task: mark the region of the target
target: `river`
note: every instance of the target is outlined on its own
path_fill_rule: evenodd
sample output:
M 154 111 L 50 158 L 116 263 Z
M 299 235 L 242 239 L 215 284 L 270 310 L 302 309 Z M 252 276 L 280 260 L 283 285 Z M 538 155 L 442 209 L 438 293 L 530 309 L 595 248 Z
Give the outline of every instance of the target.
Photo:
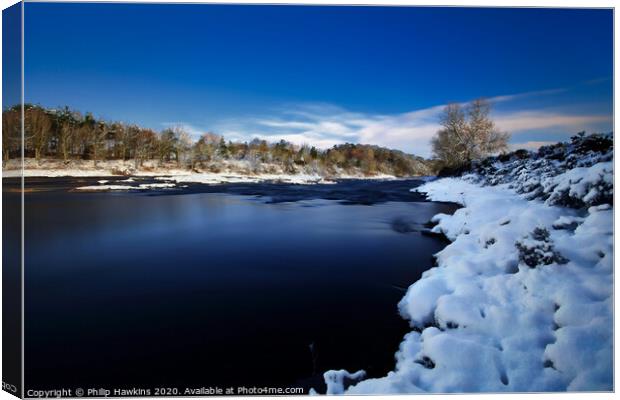
M 208 185 L 189 184 L 187 188 L 142 192 L 79 193 L 72 188 L 98 183 L 92 178 L 30 178 L 26 180 L 25 213 L 25 384 L 27 389 L 48 389 L 66 387 L 142 388 L 173 387 L 182 391 L 188 387 L 264 386 L 322 388 L 321 374 L 328 369 L 366 370 L 369 376 L 382 376 L 394 367 L 394 355 L 408 325 L 398 314 L 397 305 L 407 287 L 432 265 L 432 255 L 446 246 L 441 240 L 420 233 L 433 214 L 454 212 L 455 205 L 429 202 L 408 190 L 422 183 L 417 180 L 385 181 L 344 181 L 331 185 L 239 184 Z M 7 216 L 6 211 L 19 200 L 16 180 L 5 180 L 5 222 L 18 225 L 20 218 Z

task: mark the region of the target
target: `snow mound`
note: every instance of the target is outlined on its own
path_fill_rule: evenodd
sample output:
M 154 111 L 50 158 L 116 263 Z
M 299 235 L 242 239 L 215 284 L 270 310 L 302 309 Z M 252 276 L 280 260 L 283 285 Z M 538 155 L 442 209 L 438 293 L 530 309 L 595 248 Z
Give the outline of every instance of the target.
M 596 156 L 589 152 L 575 153 L 579 143 L 573 143 L 572 152 L 568 152 L 559 171 L 540 173 L 552 160 L 544 156 L 495 161 L 486 168 L 462 177 L 441 179 L 427 183 L 417 189 L 431 200 L 458 202 L 464 206 L 452 215 L 438 214 L 433 219 L 435 233 L 442 233 L 453 242 L 436 254 L 437 266 L 425 272 L 420 280 L 411 285 L 398 306 L 400 314 L 409 321 L 412 331 L 406 335 L 396 355 L 396 368 L 385 377 L 365 380 L 346 388 L 341 385 L 340 375 L 346 376 L 346 371 L 325 373 L 326 382 L 331 393 L 364 394 L 412 393 L 564 391 L 613 391 L 613 209 L 611 205 L 613 189 L 613 166 L 604 147 Z
M 345 380 L 353 381 L 354 382 L 364 378 L 366 374 L 365 371 L 361 370 L 354 373 L 350 373 L 345 370 L 332 370 L 324 373 L 324 379 L 327 385 L 327 394 L 341 394 L 344 390 Z

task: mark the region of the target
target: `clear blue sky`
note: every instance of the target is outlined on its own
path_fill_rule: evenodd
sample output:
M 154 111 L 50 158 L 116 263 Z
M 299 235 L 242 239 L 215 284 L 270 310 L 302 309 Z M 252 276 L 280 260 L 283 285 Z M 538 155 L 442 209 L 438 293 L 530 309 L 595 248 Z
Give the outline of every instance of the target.
M 362 141 L 395 147 L 428 156 L 428 138 L 436 128 L 437 106 L 484 97 L 492 99 L 499 126 L 513 133 L 513 142 L 533 147 L 539 142 L 563 139 L 581 129 L 611 131 L 612 105 L 612 10 L 598 10 L 270 6 L 116 4 L 62 4 L 26 3 L 25 26 L 25 101 L 51 107 L 65 105 L 108 119 L 138 123 L 158 130 L 170 124 L 184 125 L 193 135 L 209 129 L 239 140 L 253 137 L 282 138 L 324 146 L 343 141 Z

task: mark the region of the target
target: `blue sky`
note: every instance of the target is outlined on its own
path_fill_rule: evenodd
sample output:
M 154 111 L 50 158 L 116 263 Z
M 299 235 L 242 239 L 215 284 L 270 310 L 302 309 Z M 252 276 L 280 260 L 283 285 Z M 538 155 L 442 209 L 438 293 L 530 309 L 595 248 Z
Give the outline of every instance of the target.
M 429 156 L 429 140 L 437 128 L 437 114 L 445 104 L 483 97 L 493 100 L 497 125 L 513 134 L 512 142 L 527 147 L 567 138 L 578 131 L 610 131 L 612 127 L 612 11 L 601 10 L 277 6 L 27 3 L 25 21 L 25 101 L 52 107 L 64 105 L 111 120 L 136 123 L 159 130 L 170 125 L 182 125 L 195 136 L 209 129 L 237 141 L 259 137 L 325 146 L 348 141 L 377 144 Z

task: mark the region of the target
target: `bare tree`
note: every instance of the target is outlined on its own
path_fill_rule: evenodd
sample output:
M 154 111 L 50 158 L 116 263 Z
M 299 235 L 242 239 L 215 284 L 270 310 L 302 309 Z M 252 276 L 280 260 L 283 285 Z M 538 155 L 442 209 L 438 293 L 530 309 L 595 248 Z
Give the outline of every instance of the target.
M 126 160 L 127 154 L 127 150 L 130 149 L 130 130 L 128 126 L 121 122 L 117 122 L 112 125 L 112 130 L 114 134 L 115 152 L 115 156 L 122 160 Z
M 35 160 L 40 161 L 41 156 L 48 146 L 52 134 L 51 130 L 52 126 L 52 121 L 48 114 L 41 107 L 30 107 L 25 112 L 25 129 L 28 142 L 32 144 L 35 152 Z
M 190 136 L 183 128 L 178 126 L 178 127 L 173 128 L 175 135 L 176 140 L 175 143 L 175 149 L 177 165 L 180 166 L 182 162 L 190 161 L 190 165 L 192 161 L 187 159 L 191 157 L 192 140 Z
M 135 168 L 137 169 L 142 166 L 144 161 L 151 156 L 151 153 L 157 150 L 157 134 L 149 129 L 142 129 L 136 126 L 130 126 L 131 145 L 134 150 L 134 156 Z
M 432 140 L 433 155 L 449 167 L 456 167 L 468 164 L 472 161 L 492 154 L 507 150 L 507 145 L 510 135 L 497 129 L 490 117 L 490 104 L 481 98 L 467 105 L 464 110 L 459 104 L 450 104 L 445 108 L 440 121 L 443 128 L 437 132 L 436 136 Z
M 2 113 L 2 139 L 3 161 L 3 166 L 9 160 L 11 153 L 20 148 L 21 144 L 21 109 L 17 109 L 13 108 Z
M 108 127 L 106 123 L 102 121 L 97 121 L 91 133 L 91 142 L 92 156 L 94 167 L 96 168 L 99 160 L 102 159 L 106 148 L 106 140 L 108 132 Z
M 76 138 L 80 132 L 78 130 L 80 123 L 74 114 L 66 107 L 56 113 L 56 122 L 57 152 L 60 152 L 64 161 L 67 162 L 72 152 L 72 150 L 75 146 Z M 88 118 L 87 114 L 86 121 Z

